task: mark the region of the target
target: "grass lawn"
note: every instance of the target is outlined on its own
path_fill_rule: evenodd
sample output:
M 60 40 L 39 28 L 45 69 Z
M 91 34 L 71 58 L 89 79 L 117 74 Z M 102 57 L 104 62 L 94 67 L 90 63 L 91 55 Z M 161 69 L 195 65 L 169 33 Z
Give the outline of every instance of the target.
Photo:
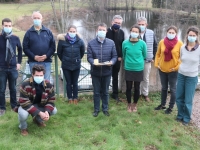
M 21 4 L 2 4 L 1 2 L 0 7 L 0 17 L 1 21 L 2 19 L 7 17 L 13 20 L 14 21 L 20 17 L 23 16 L 28 16 L 32 14 L 34 10 L 35 11 L 41 11 L 41 13 L 51 10 L 51 3 L 49 2 L 35 2 L 37 3 L 33 3 L 27 4 L 29 3 Z
M 58 113 L 50 119 L 45 128 L 40 128 L 33 124 L 30 115 L 28 121 L 28 125 L 29 135 L 25 137 L 21 136 L 18 127 L 18 123 L 17 114 L 10 111 L 10 107 L 9 104 L 5 115 L 1 117 L 0 122 L 1 127 L 0 130 L 1 135 L 0 150 L 36 150 L 41 149 L 50 150 L 48 149 L 57 150 L 124 150 L 157 150 L 155 149 L 164 150 L 198 150 L 200 146 L 200 132 L 192 126 L 185 127 L 182 124 L 175 121 L 176 109 L 174 111 L 171 115 L 166 115 L 161 111 L 154 111 L 153 108 L 159 104 L 160 95 L 157 93 L 152 93 L 149 97 L 155 101 L 150 103 L 140 100 L 137 113 L 128 113 L 126 110 L 126 103 L 116 104 L 113 99 L 110 99 L 110 112 L 111 116 L 109 117 L 104 116 L 102 112 L 96 118 L 92 116 L 93 107 L 92 96 L 88 95 L 82 95 L 80 98 L 81 100 L 77 106 L 68 104 L 61 97 L 56 103 Z M 122 93 L 121 97 L 126 97 Z

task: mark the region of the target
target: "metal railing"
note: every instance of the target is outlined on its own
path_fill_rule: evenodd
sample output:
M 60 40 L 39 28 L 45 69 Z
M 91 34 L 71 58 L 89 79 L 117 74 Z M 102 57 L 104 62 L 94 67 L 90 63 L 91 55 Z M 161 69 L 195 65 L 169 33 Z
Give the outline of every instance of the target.
M 54 53 L 53 58 L 52 56 L 51 71 L 50 83 L 54 85 L 55 89 L 56 95 L 59 96 L 63 95 L 63 97 L 66 97 L 66 81 L 61 68 L 61 61 L 59 60 L 58 59 L 57 53 Z M 78 81 L 78 92 L 80 93 L 87 92 L 91 92 L 93 88 L 92 84 L 92 80 L 90 72 L 90 65 L 87 61 L 87 52 L 85 52 L 85 54 L 82 59 L 81 63 L 81 67 L 79 76 Z M 25 55 L 23 55 L 22 58 L 21 68 L 18 72 L 18 77 L 16 86 L 17 92 L 17 97 L 19 97 L 19 93 L 20 85 L 27 79 L 31 77 L 31 73 L 28 62 L 28 57 Z M 5 95 L 6 95 L 7 99 L 10 96 L 8 86 L 7 86 Z M 110 87 L 112 87 L 111 84 Z
M 61 66 L 61 62 L 58 59 L 57 53 L 54 53 L 53 58 L 52 56 L 51 73 L 50 82 L 54 85 L 57 96 L 64 95 L 62 96 L 66 97 L 66 81 L 62 72 Z M 90 74 L 90 66 L 86 58 L 87 58 L 87 54 L 86 52 L 82 60 L 81 67 L 80 75 L 78 80 L 78 84 L 79 92 L 90 91 L 92 90 L 92 82 Z M 27 79 L 31 77 L 31 73 L 30 70 L 28 62 L 27 64 L 28 58 L 26 55 L 23 55 L 22 58 L 21 68 L 18 72 L 18 77 L 16 86 L 17 92 L 17 96 L 19 96 L 19 88 L 22 83 L 23 82 Z M 9 90 L 7 85 L 6 94 L 5 92 L 6 97 L 9 97 Z M 60 75 L 59 73 L 60 71 Z

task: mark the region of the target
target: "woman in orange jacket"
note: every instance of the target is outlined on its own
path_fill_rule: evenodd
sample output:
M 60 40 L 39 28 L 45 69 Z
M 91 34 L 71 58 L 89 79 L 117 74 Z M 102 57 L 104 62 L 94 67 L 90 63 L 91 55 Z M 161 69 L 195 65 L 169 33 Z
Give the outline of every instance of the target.
M 177 34 L 178 30 L 177 29 L 175 26 L 170 26 L 167 30 L 167 36 L 159 42 L 159 43 L 155 59 L 155 68 L 156 66 L 159 70 L 160 79 L 162 88 L 161 93 L 161 104 L 154 109 L 156 110 L 167 109 L 165 111 L 166 114 L 170 114 L 171 113 L 175 103 L 176 97 L 176 86 L 178 70 L 180 63 L 180 49 L 183 44 L 179 39 L 178 41 Z M 169 104 L 169 108 L 166 109 L 166 106 L 165 108 L 168 90 L 168 84 L 170 87 L 170 93 L 171 95 Z

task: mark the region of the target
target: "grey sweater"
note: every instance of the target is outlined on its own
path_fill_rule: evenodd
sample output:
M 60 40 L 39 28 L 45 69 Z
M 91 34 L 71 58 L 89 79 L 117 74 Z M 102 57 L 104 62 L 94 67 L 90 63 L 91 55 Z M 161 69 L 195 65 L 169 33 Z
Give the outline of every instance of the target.
M 198 46 L 198 48 L 196 50 L 192 51 L 188 51 L 185 47 L 185 46 L 184 44 L 181 48 L 180 55 L 181 62 L 178 73 L 185 75 L 185 76 L 194 77 L 198 76 L 198 68 L 200 60 L 200 46 Z

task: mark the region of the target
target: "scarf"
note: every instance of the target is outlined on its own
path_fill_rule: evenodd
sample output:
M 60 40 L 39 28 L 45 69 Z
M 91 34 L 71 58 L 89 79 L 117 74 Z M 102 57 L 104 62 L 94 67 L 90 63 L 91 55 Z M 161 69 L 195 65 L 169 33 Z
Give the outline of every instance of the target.
M 172 59 L 172 55 L 171 51 L 177 43 L 178 41 L 178 39 L 176 35 L 175 38 L 171 40 L 169 40 L 166 36 L 164 39 L 164 44 L 166 48 L 165 49 L 164 53 L 165 57 L 164 61 L 170 61 Z
M 11 40 L 10 37 L 12 36 L 12 32 L 8 34 L 6 34 L 2 29 L 2 35 L 5 37 L 6 41 L 6 55 L 5 60 L 8 65 L 9 65 L 9 64 L 11 60 L 14 56 L 15 55 L 14 52 L 13 48 L 11 44 Z
M 65 39 L 69 41 L 70 44 L 74 44 L 76 40 L 76 36 L 73 38 L 71 38 L 68 34 L 68 32 L 65 37 Z

